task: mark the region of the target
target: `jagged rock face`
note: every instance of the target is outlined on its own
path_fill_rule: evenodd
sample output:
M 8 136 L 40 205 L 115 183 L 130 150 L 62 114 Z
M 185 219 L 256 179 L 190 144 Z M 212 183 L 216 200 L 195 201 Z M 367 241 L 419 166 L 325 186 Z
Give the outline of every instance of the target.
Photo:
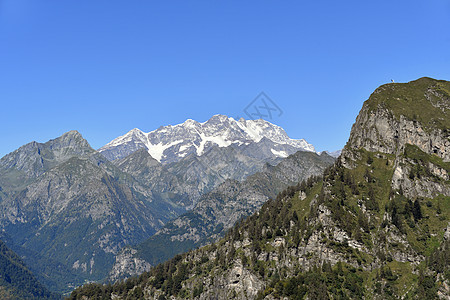
M 141 148 L 146 148 L 152 157 L 163 164 L 176 162 L 189 155 L 194 154 L 201 156 L 213 147 L 225 147 L 232 146 L 246 148 L 247 156 L 258 158 L 264 153 L 264 159 L 281 157 L 285 157 L 300 150 L 309 151 L 314 151 L 314 147 L 303 139 L 299 140 L 290 139 L 282 128 L 263 120 L 246 120 L 242 119 L 238 121 L 223 115 L 216 115 L 204 123 L 200 123 L 190 119 L 179 125 L 161 127 L 149 133 L 145 133 L 135 128 L 123 136 L 117 138 L 98 150 L 109 160 L 121 159 Z M 255 143 L 259 143 L 256 152 L 247 146 Z M 266 142 L 260 142 L 265 138 Z
M 448 112 L 450 108 L 450 97 L 448 93 L 449 83 L 425 78 L 420 79 L 406 84 L 388 84 L 377 89 L 365 103 L 352 128 L 349 140 L 341 158 L 343 163 L 348 165 L 351 161 L 356 159 L 354 151 L 362 148 L 371 152 L 377 152 L 395 155 L 395 169 L 392 179 L 392 185 L 394 189 L 402 189 L 408 197 L 414 198 L 419 197 L 433 197 L 439 194 L 450 195 L 449 187 L 427 179 L 409 178 L 413 168 L 417 163 L 412 159 L 405 157 L 405 149 L 411 145 L 416 146 L 424 153 L 440 157 L 444 163 L 450 161 L 450 130 L 448 130 Z M 425 167 L 434 176 L 443 180 L 448 180 L 448 174 L 445 169 L 429 161 Z M 417 106 L 413 115 L 397 105 Z M 423 110 L 429 116 L 423 117 L 420 113 L 419 109 Z M 414 95 L 411 95 L 410 89 L 414 91 Z
M 189 205 L 190 200 L 185 198 L 191 196 L 193 200 L 197 194 L 194 195 L 189 193 L 190 189 L 194 189 L 189 185 L 183 185 L 176 175 L 170 172 L 157 161 L 150 156 L 147 150 L 143 149 L 139 149 L 128 156 L 122 159 L 114 161 L 114 164 L 122 171 L 133 176 L 136 181 L 145 186 L 147 190 L 152 192 L 153 195 L 164 198 L 178 204 L 184 204 Z
M 110 272 L 110 275 L 114 281 L 119 278 L 119 274 L 129 274 L 130 276 L 134 276 L 139 275 L 146 271 L 150 269 L 151 265 L 143 259 L 136 257 L 137 250 L 132 248 L 125 248 L 115 257 L 115 262 Z
M 420 197 L 428 198 L 432 198 L 440 194 L 447 196 L 450 196 L 450 186 L 443 184 L 435 179 L 439 179 L 444 182 L 449 180 L 448 172 L 444 169 L 430 162 L 425 166 L 433 176 L 433 178 L 416 178 L 418 177 L 411 178 L 410 174 L 413 170 L 415 165 L 418 165 L 413 160 L 405 158 L 398 158 L 396 161 L 396 165 L 392 179 L 392 188 L 396 190 L 402 190 L 405 195 L 413 199 Z
M 265 159 L 261 157 L 256 158 L 248 155 L 240 149 L 236 149 L 232 146 L 228 147 L 218 147 L 216 146 L 205 152 L 202 156 L 192 155 L 181 163 L 173 164 L 166 167 L 171 172 L 182 176 L 182 180 L 196 182 L 207 182 L 210 180 L 204 180 L 205 175 L 212 177 L 219 177 L 222 182 L 227 179 L 243 180 L 249 175 L 253 174 L 262 169 L 267 162 L 277 163 L 282 159 Z M 196 167 L 196 169 L 190 170 L 189 166 Z
M 75 156 L 87 157 L 95 152 L 88 143 L 77 131 L 70 131 L 58 138 L 44 143 L 33 142 L 25 145 L 0 159 L 0 184 L 6 189 L 16 189 L 24 186 L 24 185 L 53 167 Z
M 416 145 L 425 153 L 437 155 L 447 162 L 450 161 L 450 132 L 448 128 L 448 112 L 450 108 L 450 96 L 445 88 L 450 88 L 448 82 L 442 82 L 425 78 L 405 84 L 391 84 L 380 87 L 373 93 L 370 99 L 366 101 L 352 128 L 347 146 L 352 149 L 364 148 L 369 151 L 395 154 L 402 153 L 406 144 Z M 402 110 L 404 106 L 416 106 L 418 110 L 412 115 Z M 429 117 L 421 117 L 419 109 L 425 110 Z M 410 96 L 410 92 L 406 94 L 405 89 L 414 90 L 416 94 Z M 392 110 L 399 104 L 402 109 Z M 381 98 L 382 102 L 377 101 Z
M 245 143 L 241 144 L 237 143 L 230 146 L 238 149 L 242 153 L 249 157 L 270 162 L 273 164 L 281 159 L 286 157 L 299 151 L 313 151 L 311 147 L 307 148 L 299 147 L 299 145 L 286 143 L 275 142 L 270 139 L 266 137 L 264 137 L 257 142 L 251 142 L 247 144 Z
M 450 133 L 441 129 L 427 130 L 417 121 L 409 120 L 404 116 L 400 116 L 398 121 L 387 109 L 381 108 L 375 111 L 370 111 L 369 107 L 365 106 L 358 117 L 350 135 L 349 146 L 354 149 L 363 148 L 372 152 L 380 152 L 394 154 L 401 152 L 406 144 L 416 145 L 425 153 L 437 155 L 446 161 L 450 161 Z
M 208 289 L 198 297 L 199 300 L 214 299 L 252 299 L 256 298 L 257 294 L 264 286 L 264 281 L 244 267 L 239 260 L 235 262 L 234 267 L 215 277 L 207 279 L 204 284 L 210 287 L 215 287 Z M 194 284 L 185 286 L 193 290 L 195 288 Z

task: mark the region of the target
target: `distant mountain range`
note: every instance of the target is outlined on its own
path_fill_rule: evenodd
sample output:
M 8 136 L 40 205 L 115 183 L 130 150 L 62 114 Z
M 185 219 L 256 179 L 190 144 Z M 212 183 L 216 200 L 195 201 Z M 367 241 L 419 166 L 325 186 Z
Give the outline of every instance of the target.
M 243 153 L 251 157 L 266 159 L 270 157 L 274 158 L 279 157 L 283 158 L 300 150 L 305 151 L 315 151 L 314 147 L 303 139 L 297 140 L 289 138 L 282 128 L 262 119 L 256 120 L 246 120 L 242 118 L 238 121 L 224 115 L 215 115 L 207 121 L 202 123 L 189 119 L 183 123 L 173 126 L 162 126 L 156 130 L 146 133 L 136 128 L 126 134 L 115 139 L 98 150 L 102 154 L 111 161 L 123 158 L 141 148 L 145 148 L 154 159 L 164 164 L 176 162 L 191 154 L 202 155 L 213 147 L 227 147 L 231 146 L 238 149 Z
M 265 174 L 276 165 L 280 165 L 297 151 L 314 156 L 317 161 L 309 161 L 308 166 L 312 168 L 317 163 L 320 169 L 323 165 L 313 146 L 302 140 L 291 140 L 282 128 L 262 120 L 250 121 L 242 120 L 236 121 L 225 116 L 218 115 L 203 123 L 189 120 L 180 125 L 163 127 L 147 134 L 134 130 L 95 151 L 78 131 L 71 131 L 45 143 L 32 142 L 23 146 L 0 159 L 0 238 L 21 257 L 37 279 L 53 291 L 67 292 L 86 281 L 104 280 L 108 275 L 123 247 L 144 242 L 171 220 L 207 202 L 209 206 L 221 197 L 221 206 L 240 198 L 219 196 L 220 189 L 230 184 L 237 186 L 249 176 L 258 172 Z M 268 194 L 253 201 L 246 200 L 235 207 L 238 211 L 218 209 L 212 212 L 227 222 L 219 229 L 204 232 L 201 238 L 203 243 L 221 235 L 240 216 L 246 216 L 262 204 L 276 190 L 293 182 L 282 179 L 275 179 L 276 187 L 268 185 Z M 170 251 L 158 259 L 171 258 Z M 312 174 L 305 170 L 301 176 Z M 291 180 L 303 178 L 296 175 Z

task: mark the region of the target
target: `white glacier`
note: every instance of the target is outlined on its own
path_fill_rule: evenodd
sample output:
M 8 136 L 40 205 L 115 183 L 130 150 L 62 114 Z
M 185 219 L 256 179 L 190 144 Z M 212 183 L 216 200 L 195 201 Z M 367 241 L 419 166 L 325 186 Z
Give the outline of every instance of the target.
M 232 145 L 239 147 L 244 147 L 253 143 L 259 143 L 264 137 L 277 145 L 275 149 L 271 148 L 271 153 L 278 157 L 285 157 L 292 153 L 293 149 L 298 152 L 298 150 L 315 152 L 314 146 L 308 143 L 303 139 L 291 139 L 282 128 L 265 120 L 249 120 L 241 119 L 237 121 L 231 117 L 223 115 L 215 115 L 208 120 L 201 123 L 191 119 L 187 120 L 182 124 L 163 126 L 150 132 L 146 133 L 136 128 L 124 135 L 115 139 L 106 145 L 99 149 L 108 159 L 113 160 L 127 156 L 139 148 L 145 147 L 153 158 L 163 163 L 176 161 L 189 154 L 194 153 L 199 156 L 203 154 L 212 146 L 225 147 Z

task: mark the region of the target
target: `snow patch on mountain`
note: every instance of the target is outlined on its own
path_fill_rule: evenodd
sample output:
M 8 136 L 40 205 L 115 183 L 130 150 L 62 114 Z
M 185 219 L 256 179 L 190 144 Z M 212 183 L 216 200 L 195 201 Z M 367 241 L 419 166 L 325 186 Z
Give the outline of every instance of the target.
M 291 139 L 282 128 L 267 121 L 262 119 L 256 120 L 246 120 L 242 118 L 238 121 L 230 117 L 223 115 L 216 115 L 202 123 L 189 119 L 182 123 L 174 126 L 170 125 L 162 127 L 150 132 L 146 133 L 136 128 L 126 134 L 115 139 L 98 150 L 109 160 L 114 160 L 122 158 L 130 154 L 140 148 L 147 148 L 150 155 L 161 163 L 167 163 L 174 162 L 191 153 L 201 156 L 212 147 L 227 147 L 231 145 L 241 146 L 259 142 L 264 138 L 268 139 L 276 144 L 283 145 L 288 145 L 298 150 L 315 152 L 314 147 L 303 139 Z M 272 149 L 272 154 L 278 157 L 287 157 L 290 153 L 283 151 Z
M 151 144 L 151 145 L 146 144 L 149 154 L 155 159 L 159 161 L 161 161 L 162 158 L 164 154 L 164 151 L 169 148 L 183 142 L 183 140 L 179 140 L 168 144 L 164 144 L 161 142 L 155 145 Z
M 231 145 L 232 141 L 228 140 L 226 140 L 221 136 L 207 136 L 203 133 L 200 133 L 200 144 L 197 148 L 196 152 L 198 156 L 202 155 L 204 152 L 206 143 L 209 142 L 217 144 L 220 147 L 226 147 L 230 145 Z
M 286 158 L 284 157 L 288 157 L 288 154 L 284 151 L 278 151 L 274 149 L 271 149 L 271 152 L 275 155 L 279 157 Z

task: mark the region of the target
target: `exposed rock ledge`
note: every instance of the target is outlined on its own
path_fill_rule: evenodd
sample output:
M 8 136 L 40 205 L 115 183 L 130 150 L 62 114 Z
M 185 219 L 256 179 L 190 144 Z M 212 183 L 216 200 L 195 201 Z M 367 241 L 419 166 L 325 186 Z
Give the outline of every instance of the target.
M 121 278 L 125 274 L 131 276 L 138 275 L 150 269 L 151 265 L 147 262 L 135 256 L 137 250 L 131 248 L 127 248 L 122 251 L 116 256 L 116 260 L 109 274 L 108 279 L 114 282 Z
M 425 130 L 419 122 L 407 119 L 403 116 L 399 116 L 399 120 L 390 113 L 387 109 L 379 108 L 375 111 L 369 111 L 369 107 L 366 103 L 352 128 L 349 141 L 346 146 L 354 149 L 363 148 L 372 152 L 379 152 L 391 154 L 397 154 L 402 152 L 406 144 L 410 144 L 418 146 L 421 150 L 429 154 L 434 154 L 440 157 L 446 162 L 450 161 L 450 133 L 439 129 Z

